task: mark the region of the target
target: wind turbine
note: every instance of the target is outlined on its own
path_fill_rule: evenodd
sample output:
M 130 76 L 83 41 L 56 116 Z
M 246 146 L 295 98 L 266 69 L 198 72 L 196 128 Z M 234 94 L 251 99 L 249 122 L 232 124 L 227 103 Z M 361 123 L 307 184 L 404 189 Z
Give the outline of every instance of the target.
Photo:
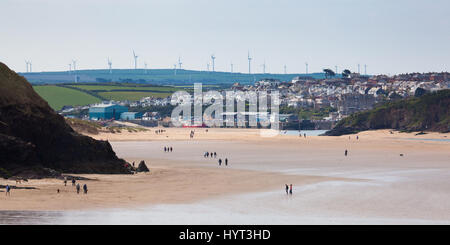
M 365 75 L 367 76 L 367 65 L 365 63 L 364 67 L 365 71 Z
M 250 75 L 251 73 L 251 63 L 252 57 L 251 59 L 250 54 L 248 50 L 248 70 Z
M 284 65 L 284 74 L 287 74 L 287 67 L 288 66 Z
M 176 77 L 177 68 L 177 64 L 174 64 L 174 74 Z
M 231 73 L 233 73 L 233 63 L 231 61 Z
M 210 69 L 210 63 L 208 61 L 207 66 L 207 70 L 209 73 Z
M 133 49 L 134 66 L 136 70 L 137 68 L 137 59 L 138 57 L 135 53 Z
M 211 55 L 212 63 L 212 70 L 214 73 L 215 69 L 215 62 L 216 56 L 215 58 L 214 54 Z
M 67 64 L 69 65 L 69 75 L 71 73 L 72 69 L 72 63 Z
M 144 73 L 147 74 L 147 63 L 145 61 L 144 64 L 145 68 Z
M 335 66 L 335 73 L 338 74 L 338 66 Z
M 360 74 L 360 64 L 358 64 L 358 74 Z
M 26 71 L 28 74 L 29 70 L 29 63 L 26 59 L 25 61 L 26 65 Z
M 266 64 L 264 59 L 264 63 L 261 65 L 263 68 L 263 74 L 267 73 L 266 72 Z
M 181 71 L 182 66 L 183 62 L 182 64 L 181 59 L 179 56 L 178 61 L 179 68 Z
M 112 62 L 108 57 L 108 60 L 109 72 L 111 75 L 112 71 Z
M 75 78 L 75 83 L 79 82 L 78 81 L 78 78 L 76 74 L 76 63 L 77 61 L 76 60 L 72 60 L 74 75 L 75 73 L 74 80 Z
M 306 69 L 306 74 L 308 74 L 308 63 L 306 61 L 305 65 Z
M 72 60 L 73 67 L 73 71 L 76 72 L 76 63 L 77 61 L 76 60 Z
M 32 72 L 32 62 L 31 61 L 27 61 L 29 62 L 29 66 L 30 66 L 29 72 Z

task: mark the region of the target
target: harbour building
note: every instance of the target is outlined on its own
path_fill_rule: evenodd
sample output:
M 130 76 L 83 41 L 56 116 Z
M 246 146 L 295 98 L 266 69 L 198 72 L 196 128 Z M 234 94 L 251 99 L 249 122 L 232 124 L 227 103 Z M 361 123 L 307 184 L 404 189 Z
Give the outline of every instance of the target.
M 124 106 L 116 104 L 96 104 L 98 105 L 94 105 L 89 108 L 89 119 L 92 120 L 108 120 L 112 119 L 117 120 L 121 118 L 121 114 L 127 112 L 128 112 L 128 108 Z

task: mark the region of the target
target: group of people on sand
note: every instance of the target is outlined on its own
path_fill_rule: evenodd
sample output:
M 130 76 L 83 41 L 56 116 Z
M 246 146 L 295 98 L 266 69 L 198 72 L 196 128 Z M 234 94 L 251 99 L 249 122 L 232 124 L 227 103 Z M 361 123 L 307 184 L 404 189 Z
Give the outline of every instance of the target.
M 228 159 L 226 158 L 225 157 L 224 162 L 225 166 L 228 166 Z M 219 158 L 218 163 L 220 167 L 222 164 L 222 159 Z
M 73 187 L 74 185 L 75 187 L 78 195 L 80 193 L 81 189 L 81 187 L 79 183 L 76 183 L 76 179 L 74 178 L 72 178 L 71 182 Z M 83 193 L 86 194 L 87 194 L 88 190 L 87 186 L 85 183 L 82 188 L 83 188 Z M 67 186 L 67 177 L 64 177 L 64 186 Z M 57 189 L 57 193 L 61 192 L 60 191 L 60 189 Z
M 204 154 L 204 158 L 214 158 L 212 157 L 216 158 L 217 157 L 217 153 L 215 152 L 205 152 Z M 218 160 L 218 165 L 221 166 L 223 161 L 223 164 L 224 162 L 225 166 L 228 166 L 228 159 L 226 158 L 223 160 L 220 158 Z
M 204 158 L 212 157 L 211 158 L 213 157 L 216 158 L 217 157 L 217 153 L 215 152 L 205 152 L 204 154 Z
M 156 130 L 155 131 L 156 134 L 160 134 L 166 132 L 166 130 L 160 129 Z
M 164 147 L 164 152 L 172 152 L 173 151 L 173 147 Z
M 289 186 L 288 186 L 286 183 L 285 186 L 286 195 L 292 195 L 293 188 L 292 190 L 293 187 L 291 183 Z
M 300 131 L 299 132 L 299 137 L 302 137 L 302 135 Z M 306 133 L 303 134 L 304 138 L 306 138 Z
M 359 140 L 359 136 L 357 134 L 356 139 L 357 140 Z M 351 137 L 351 136 L 349 136 L 348 138 L 350 141 Z

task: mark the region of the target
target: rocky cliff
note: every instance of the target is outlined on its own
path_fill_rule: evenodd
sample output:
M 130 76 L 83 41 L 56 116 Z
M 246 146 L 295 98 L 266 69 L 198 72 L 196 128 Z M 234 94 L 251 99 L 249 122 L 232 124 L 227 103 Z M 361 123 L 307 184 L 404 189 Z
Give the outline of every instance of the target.
M 8 68 L 5 64 L 0 63 L 0 175 L 4 177 L 15 175 L 33 175 L 37 173 L 45 173 L 49 169 L 62 172 L 77 173 L 130 173 L 125 161 L 117 157 L 110 144 L 106 141 L 98 141 L 86 136 L 76 133 L 65 121 L 63 117 L 54 112 L 47 103 L 33 89 L 26 79 Z
M 417 97 L 387 103 L 368 111 L 353 114 L 348 117 L 343 119 L 331 130 L 325 133 L 325 135 L 335 136 L 355 133 L 366 130 L 385 129 L 393 129 L 405 131 L 425 131 L 450 132 L 450 89 L 430 93 L 426 93 Z

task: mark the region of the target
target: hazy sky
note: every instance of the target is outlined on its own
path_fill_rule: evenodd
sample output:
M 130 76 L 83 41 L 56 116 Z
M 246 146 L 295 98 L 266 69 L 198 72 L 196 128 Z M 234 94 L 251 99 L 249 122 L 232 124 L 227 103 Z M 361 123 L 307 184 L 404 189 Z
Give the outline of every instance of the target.
M 357 64 L 361 63 L 361 73 L 365 63 L 370 74 L 391 74 L 407 72 L 449 71 L 450 51 L 450 0 L 444 0 L 281 0 L 129 0 L 125 1 L 101 0 L 0 0 L 0 60 L 16 71 L 26 71 L 25 58 L 33 61 L 33 71 L 67 70 L 70 59 L 77 59 L 77 69 L 90 69 L 107 68 L 107 57 L 112 58 L 113 68 L 129 68 L 133 66 L 132 49 L 139 55 L 138 62 L 140 68 L 146 60 L 149 68 L 172 68 L 180 55 L 185 69 L 205 70 L 211 54 L 216 54 L 216 70 L 230 71 L 230 63 L 234 62 L 234 71 L 248 72 L 247 50 L 253 58 L 252 71 L 261 72 L 264 59 L 267 65 L 266 72 L 281 73 L 286 63 L 288 73 L 303 73 L 308 61 L 310 73 L 327 67 L 332 68 L 357 70 Z

